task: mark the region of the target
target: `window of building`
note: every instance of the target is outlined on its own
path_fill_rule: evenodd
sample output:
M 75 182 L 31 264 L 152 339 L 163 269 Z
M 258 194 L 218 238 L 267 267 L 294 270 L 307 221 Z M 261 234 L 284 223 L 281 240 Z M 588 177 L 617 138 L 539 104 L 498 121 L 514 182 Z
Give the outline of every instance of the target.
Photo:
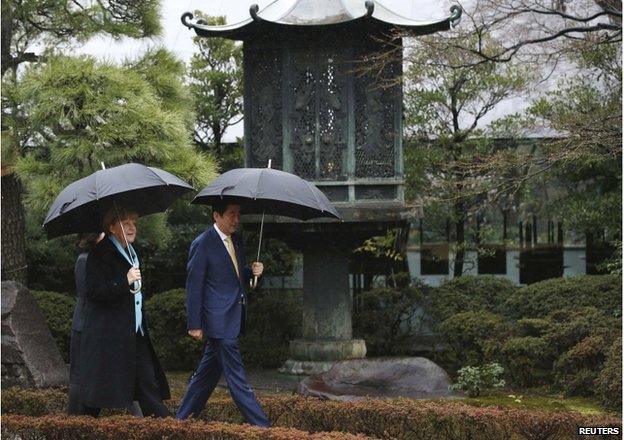
M 501 274 L 503 275 L 507 273 L 507 250 L 505 245 L 484 245 L 479 249 L 478 256 L 478 274 Z
M 449 247 L 448 243 L 438 243 L 436 244 L 423 244 L 421 247 L 421 275 L 449 275 Z

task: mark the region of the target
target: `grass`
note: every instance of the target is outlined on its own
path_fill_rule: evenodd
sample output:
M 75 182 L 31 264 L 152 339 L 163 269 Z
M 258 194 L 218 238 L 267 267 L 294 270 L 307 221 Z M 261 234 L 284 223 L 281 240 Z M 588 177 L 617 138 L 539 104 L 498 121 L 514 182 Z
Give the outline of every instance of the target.
M 187 371 L 181 372 L 177 371 L 175 372 L 171 372 L 167 371 L 166 374 L 169 383 L 171 394 L 172 399 L 181 399 L 186 389 L 190 375 L 193 373 Z M 212 396 L 217 397 L 230 396 L 227 390 L 221 387 L 217 387 L 214 392 Z
M 503 408 L 549 411 L 571 411 L 578 412 L 584 415 L 603 415 L 612 414 L 601 407 L 595 399 L 580 397 L 569 397 L 554 393 L 546 388 L 503 390 L 497 389 L 488 391 L 487 395 L 474 398 L 459 398 L 461 402 L 470 405 L 486 407 L 491 406 Z M 190 372 L 166 372 L 173 397 L 181 398 L 185 390 Z M 287 384 L 296 384 L 298 379 L 292 376 L 286 376 L 271 370 L 261 370 L 250 372 L 255 376 L 261 374 L 265 382 L 269 377 Z M 252 380 L 252 387 L 259 397 L 265 397 L 278 395 L 289 396 L 293 392 L 282 389 L 273 389 L 269 386 L 255 387 Z M 224 387 L 220 386 L 214 392 L 213 397 L 229 397 L 229 392 Z M 458 398 L 442 399 L 434 399 L 432 401 L 457 400 Z
M 594 399 L 582 397 L 569 397 L 559 394 L 555 394 L 543 389 L 526 389 L 524 390 L 493 390 L 487 393 L 487 395 L 474 398 L 463 398 L 461 401 L 466 404 L 477 406 L 493 406 L 503 408 L 549 411 L 571 411 L 578 412 L 585 415 L 590 415 L 609 414 Z

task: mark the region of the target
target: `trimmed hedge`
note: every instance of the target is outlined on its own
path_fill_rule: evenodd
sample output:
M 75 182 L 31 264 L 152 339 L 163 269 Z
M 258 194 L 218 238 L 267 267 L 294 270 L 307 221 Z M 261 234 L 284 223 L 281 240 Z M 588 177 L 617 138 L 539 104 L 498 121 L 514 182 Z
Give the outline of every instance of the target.
M 360 304 L 357 312 L 353 314 L 353 331 L 354 337 L 365 339 L 368 356 L 386 356 L 411 354 L 413 342 L 413 325 L 412 321 L 424 301 L 423 286 L 411 286 L 407 285 L 394 288 L 383 287 L 364 292 L 358 295 L 357 300 Z
M 448 350 L 437 357 L 448 367 L 454 371 L 463 366 L 472 365 L 481 365 L 484 361 L 484 349 L 486 341 L 498 337 L 506 331 L 506 326 L 501 316 L 487 311 L 469 311 L 455 314 L 442 322 L 439 326 L 440 333 L 448 344 Z
M 615 361 L 606 367 L 607 353 L 614 339 L 621 335 L 621 275 L 587 275 L 569 278 L 555 278 L 520 288 L 508 284 L 506 280 L 484 276 L 468 276 L 450 280 L 431 292 L 429 310 L 431 316 L 439 317 L 435 326 L 447 349 L 433 354 L 435 360 L 451 373 L 464 366 L 498 362 L 505 368 L 506 380 L 510 386 L 530 387 L 547 385 L 568 395 L 595 396 L 602 389 L 616 389 L 621 381 L 613 371 Z M 603 403 L 608 404 L 609 398 L 602 398 Z
M 464 276 L 450 279 L 431 291 L 429 310 L 435 322 L 441 322 L 458 313 L 470 311 L 488 311 L 494 313 L 501 313 L 504 302 L 520 289 L 508 279 L 487 275 L 472 276 L 472 275 Z
M 52 414 L 62 413 L 66 411 L 68 398 L 66 390 L 56 389 L 52 388 L 48 389 L 24 389 L 16 387 L 2 389 L 1 400 L 1 414 L 18 414 L 30 416 L 40 416 Z
M 290 341 L 301 337 L 302 332 L 303 300 L 302 291 L 296 290 L 275 291 L 267 290 L 259 290 L 248 294 L 249 301 L 247 309 L 246 332 L 240 336 L 241 353 L 246 366 L 269 368 L 278 368 L 288 359 Z
M 71 331 L 72 319 L 76 302 L 75 298 L 62 293 L 47 291 L 32 291 L 32 293 L 42 311 L 44 316 L 61 354 L 65 362 L 69 363 L 69 358 Z
M 114 440 L 124 439 L 133 440 L 238 440 L 365 440 L 370 437 L 337 432 L 312 434 L 291 428 L 261 428 L 249 425 L 236 425 L 225 423 L 209 423 L 192 420 L 181 421 L 172 418 L 160 419 L 120 416 L 96 419 L 89 417 L 70 417 L 58 416 L 32 417 L 16 415 L 3 415 L 2 420 L 2 437 L 8 439 L 69 439 Z
M 607 357 L 602 369 L 599 374 L 595 382 L 597 395 L 600 399 L 603 406 L 610 409 L 620 411 L 622 400 L 622 336 L 614 340 L 607 353 Z
M 500 349 L 500 359 L 505 360 L 506 372 L 512 383 L 524 387 L 529 387 L 544 384 L 550 376 L 553 360 L 555 354 L 552 348 L 544 338 L 529 336 L 522 337 L 511 337 L 505 341 Z
M 622 304 L 622 278 L 618 275 L 585 275 L 567 278 L 554 278 L 530 285 L 511 293 L 504 305 L 506 315 L 513 319 L 544 317 L 558 310 L 570 308 L 579 308 L 589 306 L 594 307 L 612 316 L 620 317 Z
M 576 309 L 557 310 L 544 318 L 524 319 L 508 323 L 510 328 L 509 333 L 490 339 L 484 343 L 485 362 L 498 362 L 505 368 L 507 382 L 513 386 L 527 387 L 549 385 L 569 395 L 593 396 L 596 392 L 595 381 L 605 362 L 606 354 L 614 338 L 618 337 L 620 325 L 619 320 L 593 307 L 585 307 Z
M 282 365 L 288 356 L 288 345 L 290 340 L 298 338 L 301 333 L 302 300 L 300 292 L 292 291 L 281 292 L 259 291 L 250 295 L 247 313 L 246 333 L 240 337 L 241 352 L 246 366 L 258 366 L 266 368 L 273 368 Z M 161 363 L 165 369 L 176 370 L 193 370 L 199 361 L 203 345 L 188 336 L 186 326 L 185 289 L 176 289 L 160 293 L 147 300 L 145 305 L 149 321 L 152 342 Z
M 203 344 L 187 335 L 187 319 L 185 307 L 185 289 L 176 289 L 157 294 L 146 301 L 145 308 L 149 321 L 150 337 L 156 353 L 163 368 L 178 370 L 193 370 L 196 366 L 202 351 Z
M 576 438 L 577 426 L 621 426 L 621 418 L 605 416 L 586 416 L 572 412 L 551 412 L 501 409 L 494 407 L 478 407 L 452 401 L 419 401 L 410 399 L 366 400 L 346 403 L 293 396 L 289 397 L 266 397 L 260 400 L 263 408 L 275 426 L 288 426 L 307 431 L 343 431 L 363 434 L 382 439 L 421 440 L 492 439 L 513 438 L 517 437 L 529 439 L 559 439 Z M 226 422 L 240 422 L 240 414 L 230 399 L 220 399 L 212 402 L 201 416 L 208 420 L 216 420 Z
M 620 417 L 597 415 L 586 416 L 573 412 L 555 412 L 503 409 L 496 407 L 477 407 L 454 401 L 419 401 L 410 399 L 366 400 L 351 402 L 328 401 L 298 396 L 271 396 L 258 399 L 274 426 L 287 427 L 309 432 L 338 431 L 384 439 L 394 438 L 403 440 L 422 439 L 438 440 L 519 438 L 524 439 L 559 439 L 576 438 L 576 426 L 622 426 Z M 211 422 L 242 423 L 242 416 L 230 398 L 211 398 L 201 418 Z M 27 400 L 31 402 L 25 409 L 55 408 L 58 402 L 42 402 L 46 400 L 64 400 L 63 391 L 56 391 L 56 399 L 52 392 L 46 393 L 31 391 Z M 24 396 L 25 390 L 9 389 L 4 392 L 2 398 L 2 409 L 5 414 L 18 412 L 16 408 L 8 409 L 6 403 L 22 405 L 20 398 Z M 17 420 L 6 414 L 2 419 L 4 427 L 7 421 Z M 32 401 L 37 392 L 41 402 L 35 406 Z M 173 409 L 179 402 L 174 401 L 168 403 Z M 221 437 L 227 439 L 240 437 Z M 67 417 L 58 417 L 60 421 Z

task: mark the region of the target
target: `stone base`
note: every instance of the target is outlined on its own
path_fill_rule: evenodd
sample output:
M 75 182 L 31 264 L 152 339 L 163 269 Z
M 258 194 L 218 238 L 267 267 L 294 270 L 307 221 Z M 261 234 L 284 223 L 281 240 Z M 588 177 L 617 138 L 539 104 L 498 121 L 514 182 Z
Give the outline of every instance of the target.
M 332 340 L 316 340 L 299 339 L 290 341 L 290 352 L 291 358 L 304 361 L 336 361 L 340 360 L 365 358 L 366 354 L 366 347 L 364 339 Z
M 366 357 L 366 348 L 365 341 L 361 339 L 337 340 L 313 340 L 299 339 L 290 341 L 290 352 L 291 358 L 287 360 L 279 371 L 284 373 L 302 375 L 318 374 L 329 370 L 333 365 L 337 361 L 349 359 L 361 359 Z
M 335 361 L 300 361 L 292 359 L 288 359 L 278 371 L 282 373 L 294 375 L 307 375 L 320 374 L 329 370 L 335 363 Z

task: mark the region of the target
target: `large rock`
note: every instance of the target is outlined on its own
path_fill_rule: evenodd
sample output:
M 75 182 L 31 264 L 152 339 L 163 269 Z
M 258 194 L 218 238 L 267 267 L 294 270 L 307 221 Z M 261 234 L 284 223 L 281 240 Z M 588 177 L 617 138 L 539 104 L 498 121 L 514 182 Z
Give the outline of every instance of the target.
M 41 311 L 35 299 L 28 290 L 22 285 L 13 281 L 2 281 L 1 286 L 1 317 L 2 337 L 1 342 L 2 356 L 1 383 L 2 387 L 18 386 L 23 387 L 46 387 L 63 386 L 68 384 L 69 374 L 68 368 L 62 358 Z
M 377 358 L 346 360 L 338 362 L 327 372 L 309 377 L 300 382 L 297 392 L 303 395 L 343 401 L 358 400 L 368 397 L 381 398 L 393 397 L 432 398 L 453 395 L 449 389 L 450 379 L 447 373 L 435 363 L 425 358 L 419 357 L 407 357 L 403 358 Z

